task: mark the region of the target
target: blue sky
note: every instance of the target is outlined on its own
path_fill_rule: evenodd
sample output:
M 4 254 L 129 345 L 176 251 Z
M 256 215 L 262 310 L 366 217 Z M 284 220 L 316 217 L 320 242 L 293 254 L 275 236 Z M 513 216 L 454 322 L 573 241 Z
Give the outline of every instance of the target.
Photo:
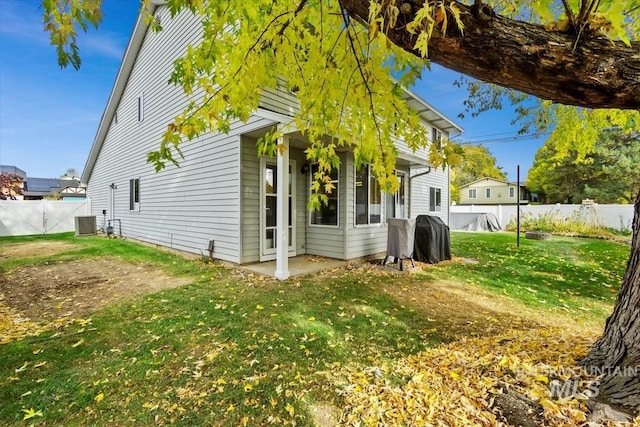
M 97 31 L 93 29 L 80 37 L 79 42 L 82 64 L 80 71 L 58 68 L 55 49 L 49 45 L 47 34 L 43 32 L 39 0 L 0 0 L 0 164 L 17 166 L 33 177 L 57 177 L 70 168 L 82 171 L 137 16 L 139 4 L 137 0 L 104 0 L 104 21 Z M 516 165 L 521 164 L 521 178 L 523 180 L 543 139 L 515 140 L 517 128 L 510 125 L 514 113 L 509 109 L 485 113 L 475 119 L 468 116 L 460 120 L 457 115 L 462 112 L 466 91 L 453 85 L 459 74 L 434 65 L 412 89 L 432 105 L 464 128 L 463 140 L 473 142 L 484 141 L 510 179 L 516 180 Z

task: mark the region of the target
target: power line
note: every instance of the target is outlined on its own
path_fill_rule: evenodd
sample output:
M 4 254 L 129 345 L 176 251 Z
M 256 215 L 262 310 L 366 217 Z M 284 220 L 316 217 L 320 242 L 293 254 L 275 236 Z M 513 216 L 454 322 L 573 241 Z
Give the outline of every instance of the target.
M 541 137 L 550 135 L 550 133 L 542 133 L 540 134 L 536 134 L 516 135 L 508 137 L 487 139 L 483 140 L 475 141 L 465 141 L 458 143 L 461 145 L 486 145 L 499 144 L 510 143 L 520 141 L 535 140 L 541 138 Z

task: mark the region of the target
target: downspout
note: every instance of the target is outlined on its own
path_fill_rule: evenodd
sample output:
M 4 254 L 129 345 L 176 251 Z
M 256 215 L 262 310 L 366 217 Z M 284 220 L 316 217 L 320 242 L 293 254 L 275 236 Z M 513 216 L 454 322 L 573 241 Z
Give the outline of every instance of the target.
M 451 201 L 451 182 L 450 171 L 450 167 L 447 166 L 447 192 L 448 196 L 447 217 L 447 226 L 451 225 L 450 224 L 450 222 L 451 206 L 452 206 Z
M 411 195 L 412 193 L 412 185 L 413 187 L 412 180 L 415 178 L 423 176 L 428 174 L 432 172 L 432 168 L 431 166 L 427 166 L 428 170 L 424 172 L 415 175 L 409 176 L 409 191 Z M 409 205 L 409 218 L 413 217 L 412 216 L 411 207 L 411 203 L 412 199 L 411 198 Z

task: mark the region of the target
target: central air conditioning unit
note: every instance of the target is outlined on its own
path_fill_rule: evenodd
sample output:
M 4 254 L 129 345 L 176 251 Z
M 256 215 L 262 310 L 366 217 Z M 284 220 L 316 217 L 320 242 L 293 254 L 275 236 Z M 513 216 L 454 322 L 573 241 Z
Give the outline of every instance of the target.
M 96 216 L 75 216 L 75 236 L 81 236 L 94 235 L 97 233 L 96 220 Z

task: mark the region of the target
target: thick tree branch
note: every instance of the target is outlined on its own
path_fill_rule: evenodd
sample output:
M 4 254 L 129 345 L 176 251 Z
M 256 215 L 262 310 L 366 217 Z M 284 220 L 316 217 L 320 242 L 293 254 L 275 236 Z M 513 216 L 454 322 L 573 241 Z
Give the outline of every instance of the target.
M 583 34 L 577 46 L 574 35 L 548 30 L 541 26 L 513 20 L 504 17 L 483 15 L 476 17 L 470 7 L 456 1 L 452 1 L 461 12 L 461 18 L 464 25 L 464 34 L 451 24 L 445 36 L 435 30 L 429 45 L 429 59 L 433 62 L 483 81 L 496 84 L 559 103 L 594 108 L 640 109 L 640 42 L 633 42 L 630 47 L 622 43 Z M 415 38 L 404 26 L 388 30 L 387 35 L 393 43 L 416 56 L 421 54 L 414 48 Z M 341 4 L 353 18 L 361 22 L 368 21 L 369 0 L 341 0 Z M 422 0 L 413 3 L 413 13 L 419 8 Z

